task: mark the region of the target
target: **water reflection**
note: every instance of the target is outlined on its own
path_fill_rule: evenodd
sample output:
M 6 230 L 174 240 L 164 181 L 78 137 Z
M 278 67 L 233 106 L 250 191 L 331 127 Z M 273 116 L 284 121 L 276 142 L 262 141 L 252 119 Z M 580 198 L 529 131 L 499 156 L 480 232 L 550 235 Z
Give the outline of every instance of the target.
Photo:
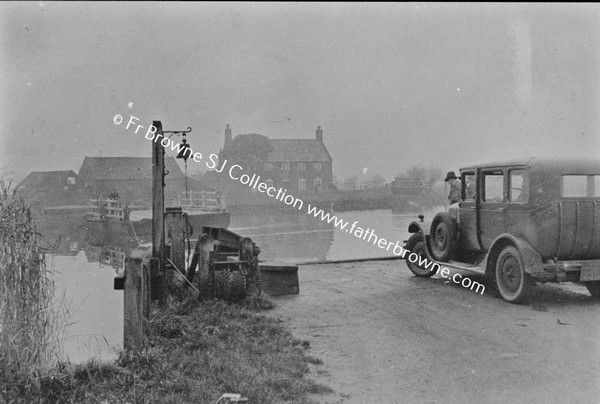
M 261 249 L 260 260 L 277 260 L 291 262 L 314 260 L 323 260 L 327 258 L 327 254 L 334 238 L 334 225 L 330 224 L 288 207 L 275 208 L 251 207 L 232 212 L 230 230 L 251 238 Z
M 113 281 L 115 274 L 123 270 L 124 261 L 127 257 L 138 256 L 149 249 L 149 244 L 139 245 L 139 239 L 128 232 L 109 227 L 98 229 L 84 219 L 84 212 L 42 212 L 36 214 L 38 228 L 57 286 L 57 301 L 69 307 L 69 325 L 64 334 L 64 357 L 76 362 L 85 360 L 92 356 L 108 359 L 116 357 L 115 349 L 122 347 L 122 328 L 123 292 L 113 290 Z M 279 209 L 256 207 L 249 209 L 232 211 L 230 229 L 238 234 L 252 238 L 261 249 L 260 260 L 297 262 L 332 259 L 344 259 L 387 256 L 391 253 L 330 224 L 288 207 Z M 410 221 L 415 220 L 415 214 L 394 213 L 390 210 L 373 210 L 369 211 L 335 212 L 338 217 L 350 223 L 356 222 L 364 229 L 372 229 L 379 238 L 401 243 L 408 238 L 407 228 Z M 196 240 L 198 236 L 196 229 L 192 241 Z M 424 214 L 432 215 L 433 211 Z
M 117 357 L 116 350 L 121 349 L 123 328 L 122 320 L 123 302 L 122 292 L 113 290 L 113 280 L 115 273 L 121 270 L 124 257 L 128 256 L 136 245 L 121 239 L 107 240 L 110 244 L 99 243 L 97 235 L 90 231 L 81 211 L 49 211 L 34 212 L 42 245 L 45 251 L 49 268 L 53 272 L 56 287 L 55 296 L 55 306 L 62 316 L 61 323 L 66 325 L 62 332 L 62 359 L 68 359 L 74 362 L 81 362 L 93 357 L 105 359 L 113 359 Z

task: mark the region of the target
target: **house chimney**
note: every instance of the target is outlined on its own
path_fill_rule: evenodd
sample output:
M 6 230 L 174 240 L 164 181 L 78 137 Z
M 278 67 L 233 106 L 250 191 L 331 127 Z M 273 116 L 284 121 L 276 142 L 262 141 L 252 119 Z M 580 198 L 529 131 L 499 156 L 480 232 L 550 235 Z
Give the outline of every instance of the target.
M 229 124 L 226 124 L 225 134 L 225 138 L 224 147 L 229 145 L 232 141 L 232 137 L 231 130 Z
M 320 125 L 318 125 L 316 131 L 316 140 L 323 142 L 323 130 L 322 130 Z

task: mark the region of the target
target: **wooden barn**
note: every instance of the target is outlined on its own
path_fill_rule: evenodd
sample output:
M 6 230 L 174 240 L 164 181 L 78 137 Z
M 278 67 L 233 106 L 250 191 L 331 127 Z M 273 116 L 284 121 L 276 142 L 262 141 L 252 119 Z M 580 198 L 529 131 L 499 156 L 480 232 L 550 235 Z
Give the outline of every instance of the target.
M 86 204 L 89 199 L 93 194 L 91 188 L 86 186 L 85 181 L 72 170 L 65 171 L 33 171 L 16 186 L 16 195 L 22 197 L 35 208 L 71 205 L 81 205 Z
M 86 156 L 79 171 L 79 175 L 93 190 L 94 197 L 99 195 L 106 197 L 113 192 L 117 192 L 120 200 L 133 205 L 146 205 L 150 203 L 152 195 L 152 157 L 90 157 Z M 185 192 L 185 176 L 174 157 L 165 157 L 165 168 L 168 174 L 165 178 L 165 198 Z M 192 191 L 201 191 L 198 181 L 188 178 L 188 188 Z

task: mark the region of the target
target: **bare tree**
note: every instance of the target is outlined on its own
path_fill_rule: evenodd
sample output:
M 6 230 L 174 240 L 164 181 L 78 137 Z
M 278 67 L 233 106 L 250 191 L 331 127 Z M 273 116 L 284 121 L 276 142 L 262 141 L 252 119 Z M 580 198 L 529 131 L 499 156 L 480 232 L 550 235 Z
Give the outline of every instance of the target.
M 425 180 L 428 174 L 428 170 L 425 168 L 419 165 L 415 165 L 410 167 L 406 170 L 406 176 L 413 179 L 418 182 L 423 181 Z
M 432 187 L 437 182 L 442 180 L 443 178 L 443 170 L 438 167 L 429 167 L 428 169 L 429 181 L 429 186 Z
M 357 189 L 358 185 L 358 176 L 353 176 L 345 179 L 341 182 L 340 186 L 340 190 L 352 190 Z
M 374 173 L 369 175 L 369 177 L 365 182 L 367 188 L 381 188 L 386 182 L 385 178 L 383 178 L 380 174 L 376 173 Z

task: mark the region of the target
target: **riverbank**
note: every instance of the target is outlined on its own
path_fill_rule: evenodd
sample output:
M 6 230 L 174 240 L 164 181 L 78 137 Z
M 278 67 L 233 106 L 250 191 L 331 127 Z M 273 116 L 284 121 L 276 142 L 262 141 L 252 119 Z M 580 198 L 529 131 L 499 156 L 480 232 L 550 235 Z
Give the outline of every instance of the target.
M 215 403 L 224 393 L 236 393 L 248 398 L 249 403 L 311 403 L 309 396 L 330 392 L 329 388 L 309 379 L 310 365 L 321 365 L 320 359 L 309 355 L 310 343 L 295 338 L 279 320 L 267 317 L 257 311 L 273 308 L 269 300 L 253 300 L 229 304 L 220 301 L 200 302 L 189 300 L 182 303 L 172 302 L 167 309 L 153 309 L 146 332 L 147 349 L 138 354 L 122 353 L 115 363 L 90 362 L 80 365 L 60 363 L 29 385 L 13 387 L 0 393 L 7 402 L 72 402 L 83 403 L 116 402 Z

